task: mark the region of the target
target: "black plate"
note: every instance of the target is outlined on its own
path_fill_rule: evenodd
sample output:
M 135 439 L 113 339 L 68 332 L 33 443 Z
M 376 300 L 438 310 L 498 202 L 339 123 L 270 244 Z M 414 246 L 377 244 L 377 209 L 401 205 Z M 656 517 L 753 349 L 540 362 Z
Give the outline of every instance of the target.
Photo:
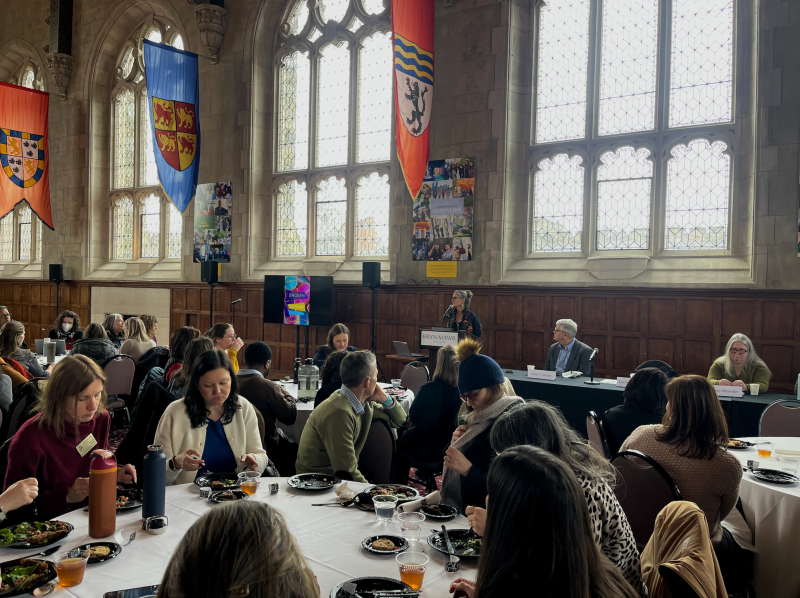
M 226 480 L 234 480 L 235 484 L 217 488 L 211 488 L 215 491 L 230 490 L 237 489 L 240 485 L 237 472 L 231 473 L 209 473 L 198 476 L 194 479 L 194 484 L 199 487 L 210 487 L 212 481 L 219 480 L 225 481 Z
M 222 492 L 218 492 L 213 494 L 209 499 L 210 502 L 217 504 L 222 504 L 230 502 L 235 502 L 237 501 L 225 500 L 220 500 L 216 497 Z M 238 500 L 248 499 L 249 495 L 244 492 L 240 490 L 230 490 L 236 496 Z
M 407 393 L 407 388 L 403 387 L 399 387 L 395 388 L 393 387 L 389 387 L 384 389 L 385 393 L 390 396 L 398 397 L 403 395 Z
M 126 496 L 129 500 L 122 506 L 117 506 L 117 513 L 125 512 L 137 509 L 143 507 L 143 490 L 132 486 L 131 488 L 117 489 L 117 497 Z
M 39 544 L 27 544 L 29 543 L 6 546 L 9 548 L 16 549 L 29 550 L 33 548 L 43 548 L 60 542 L 74 531 L 74 526 L 67 522 L 63 522 L 67 524 L 68 533 L 60 538 L 52 540 Z M 13 531 L 19 524 L 8 527 Z
M 760 468 L 752 471 L 752 475 L 762 482 L 786 485 L 800 482 L 800 478 L 796 475 L 777 470 Z
M 356 591 L 361 592 L 368 592 L 382 590 L 413 590 L 410 586 L 396 579 L 381 577 L 371 576 L 369 577 L 360 577 L 347 580 L 339 584 L 332 589 L 330 594 L 330 598 L 343 598 L 344 594 L 340 597 L 339 594 L 342 587 L 345 583 L 352 583 L 356 584 Z
M 756 445 L 750 442 L 732 438 L 729 440 L 737 440 L 742 443 L 741 446 L 737 446 L 728 444 L 727 447 L 730 450 L 746 450 Z
M 363 491 L 374 496 L 378 494 L 373 492 L 373 490 L 384 487 L 388 486 L 392 486 L 405 489 L 411 491 L 413 494 L 404 498 L 398 495 L 398 504 L 411 501 L 416 500 L 420 498 L 420 494 L 418 490 L 410 486 L 399 484 L 380 484 L 369 487 Z
M 6 592 L 0 592 L 0 597 L 6 598 L 14 596 L 18 596 L 32 592 L 32 590 L 48 583 L 58 577 L 53 563 L 42 558 L 34 558 L 33 560 L 37 560 L 46 561 L 48 568 L 46 574 L 41 578 L 36 580 L 30 585 L 26 585 L 21 588 L 12 589 Z M 7 571 L 12 567 L 19 563 L 22 559 L 16 559 L 0 563 L 0 571 Z
M 480 552 L 473 554 L 464 554 L 464 549 L 455 548 L 456 541 L 463 539 L 469 534 L 470 530 L 462 529 L 447 529 L 448 535 L 454 548 L 454 552 L 448 552 L 446 546 L 446 542 L 441 531 L 434 533 L 427 539 L 429 546 L 444 554 L 448 554 L 462 558 L 479 558 Z
M 76 547 L 78 549 L 83 551 L 88 550 L 92 547 L 104 546 L 110 548 L 111 552 L 107 556 L 97 557 L 90 557 L 88 561 L 88 565 L 100 563 L 113 559 L 121 553 L 121 547 L 119 544 L 112 542 L 94 542 L 92 543 L 86 544 Z
M 291 487 L 300 490 L 315 492 L 324 491 L 336 488 L 343 483 L 341 479 L 333 475 L 313 473 L 303 473 L 291 477 L 287 480 L 287 484 Z
M 427 519 L 443 521 L 453 519 L 458 513 L 457 509 L 449 505 L 441 504 L 435 505 L 422 505 L 420 508 L 420 512 L 424 514 Z M 446 512 L 448 514 L 438 514 L 429 512 L 430 507 L 436 507 Z
M 371 553 L 379 555 L 393 555 L 408 549 L 409 545 L 406 539 L 399 536 L 389 535 L 384 534 L 369 537 L 364 539 L 361 544 L 364 549 Z M 373 542 L 382 538 L 389 539 L 395 544 L 396 548 L 389 551 L 376 549 L 371 546 Z

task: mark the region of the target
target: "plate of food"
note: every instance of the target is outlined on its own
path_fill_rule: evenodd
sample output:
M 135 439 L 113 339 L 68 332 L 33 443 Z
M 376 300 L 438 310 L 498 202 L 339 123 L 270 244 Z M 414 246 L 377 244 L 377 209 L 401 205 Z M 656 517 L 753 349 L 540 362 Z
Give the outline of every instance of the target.
M 361 577 L 348 580 L 339 584 L 332 589 L 330 594 L 330 598 L 344 598 L 348 596 L 342 589 L 344 585 L 350 583 L 356 585 L 356 593 L 373 594 L 380 591 L 412 591 L 411 587 L 400 580 L 383 577 L 369 576 L 371 577 Z
M 431 505 L 422 505 L 419 511 L 426 515 L 426 519 L 447 520 L 454 518 L 458 513 L 457 509 L 449 505 L 443 504 L 435 504 Z
M 406 539 L 399 536 L 391 535 L 377 535 L 366 538 L 362 541 L 361 546 L 370 553 L 384 555 L 396 554 L 408 549 L 409 545 Z
M 77 547 L 78 550 L 84 551 L 88 551 L 90 554 L 88 561 L 88 565 L 104 562 L 113 559 L 121 553 L 121 547 L 119 544 L 112 542 L 92 542 L 94 543 L 85 544 Z
M 44 547 L 51 545 L 70 535 L 75 528 L 68 522 L 57 521 L 33 522 L 25 522 L 6 528 L 0 529 L 0 547 L 6 547 L 27 550 L 31 548 Z
M 287 484 L 291 487 L 300 490 L 316 492 L 333 489 L 341 485 L 342 480 L 334 475 L 311 473 L 302 473 L 291 477 L 287 480 Z
M 453 552 L 447 551 L 446 542 L 442 532 L 440 531 L 434 533 L 428 537 L 428 544 L 433 548 L 441 553 L 464 558 L 476 558 L 480 557 L 482 540 L 480 536 L 475 535 L 472 530 L 466 529 L 448 529 L 447 533 L 453 547 Z
M 143 507 L 143 490 L 136 487 L 126 487 L 118 484 L 117 489 L 116 508 L 118 513 L 125 512 L 137 509 Z
M 750 442 L 732 438 L 730 438 L 727 444 L 727 449 L 738 450 L 746 450 L 756 445 Z
M 405 395 L 408 389 L 404 387 L 389 387 L 385 389 L 385 393 L 389 396 L 397 397 Z
M 367 488 L 364 492 L 371 496 L 384 495 L 398 496 L 398 503 L 402 503 L 420 498 L 420 494 L 418 490 L 410 486 L 395 484 L 379 484 Z
M 0 571 L 2 575 L 2 581 L 0 585 L 0 594 L 3 598 L 22 595 L 27 593 L 57 578 L 57 574 L 53 563 L 44 560 L 25 558 L 21 558 L 0 563 Z
M 226 491 L 216 492 L 209 497 L 209 501 L 216 504 L 227 502 L 232 502 L 249 498 L 249 495 L 240 490 L 224 490 Z
M 800 478 L 796 475 L 786 472 L 771 469 L 759 468 L 751 471 L 752 475 L 762 482 L 786 485 L 800 482 Z
M 230 472 L 228 473 L 208 473 L 197 476 L 194 480 L 194 484 L 199 487 L 208 487 L 215 491 L 220 490 L 231 490 L 236 489 L 240 486 L 237 472 Z

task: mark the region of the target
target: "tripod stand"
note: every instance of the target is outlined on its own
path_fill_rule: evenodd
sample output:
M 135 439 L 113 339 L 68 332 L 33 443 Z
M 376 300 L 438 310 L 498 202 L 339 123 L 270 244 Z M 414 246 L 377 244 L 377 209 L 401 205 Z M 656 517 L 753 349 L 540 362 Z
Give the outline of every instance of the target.
M 377 290 L 376 286 L 371 288 L 372 293 L 371 316 L 371 350 L 376 356 L 376 362 L 379 376 L 378 377 L 379 380 L 388 381 L 382 369 L 379 359 L 377 358 L 376 347 L 375 321 L 376 315 L 376 298 Z

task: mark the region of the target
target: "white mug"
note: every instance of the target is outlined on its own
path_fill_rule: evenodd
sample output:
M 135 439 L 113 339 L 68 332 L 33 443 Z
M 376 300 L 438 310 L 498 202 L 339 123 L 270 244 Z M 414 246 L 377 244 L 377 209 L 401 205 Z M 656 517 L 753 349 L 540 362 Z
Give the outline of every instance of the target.
M 750 393 L 751 395 L 756 396 L 759 394 L 759 390 L 760 390 L 759 384 L 751 384 L 749 385 Z

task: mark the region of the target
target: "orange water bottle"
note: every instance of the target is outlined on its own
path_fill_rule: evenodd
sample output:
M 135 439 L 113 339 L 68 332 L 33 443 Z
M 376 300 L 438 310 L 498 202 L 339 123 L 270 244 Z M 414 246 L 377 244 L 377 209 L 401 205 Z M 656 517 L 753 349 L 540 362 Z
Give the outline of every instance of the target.
M 102 538 L 111 536 L 115 533 L 116 523 L 116 510 L 117 462 L 115 456 L 107 450 L 98 449 L 92 452 L 89 479 L 89 535 L 94 538 Z

